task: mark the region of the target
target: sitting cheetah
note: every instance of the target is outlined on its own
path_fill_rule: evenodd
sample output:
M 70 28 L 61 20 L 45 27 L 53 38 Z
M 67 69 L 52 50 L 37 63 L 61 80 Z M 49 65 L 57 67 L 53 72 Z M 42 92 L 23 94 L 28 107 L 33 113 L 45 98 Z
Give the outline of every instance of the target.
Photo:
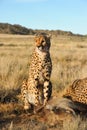
M 36 36 L 35 39 L 35 47 L 34 52 L 33 52 L 30 66 L 29 70 L 29 74 L 28 81 L 23 82 L 23 84 L 21 90 L 22 98 L 23 96 L 24 108 L 25 110 L 29 109 L 31 105 L 36 106 L 41 105 L 42 103 L 43 107 L 47 102 L 51 96 L 52 90 L 52 85 L 50 79 L 52 68 L 52 64 L 49 51 L 51 43 L 50 41 L 50 37 L 45 35 L 41 35 L 43 34 Z
M 66 90 L 66 91 L 63 96 L 71 99 L 76 102 L 82 103 L 86 105 L 87 105 L 87 78 L 83 78 L 85 79 L 79 79 L 75 80 L 71 86 L 67 89 Z

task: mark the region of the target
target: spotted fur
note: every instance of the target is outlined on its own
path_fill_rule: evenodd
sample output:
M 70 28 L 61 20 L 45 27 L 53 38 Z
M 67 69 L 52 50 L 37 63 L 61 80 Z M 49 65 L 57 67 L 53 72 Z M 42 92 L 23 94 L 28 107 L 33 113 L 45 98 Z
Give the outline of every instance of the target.
M 72 85 L 68 88 L 67 87 L 66 91 L 63 96 L 71 99 L 74 101 L 85 104 L 87 105 L 87 78 L 83 78 L 85 79 L 78 79 L 74 81 Z
M 35 47 L 34 51 L 32 55 L 31 62 L 29 69 L 29 75 L 28 80 L 27 82 L 23 82 L 22 89 L 21 87 L 21 92 L 23 99 L 24 105 L 24 109 L 29 109 L 30 104 L 35 105 L 33 106 L 37 106 L 41 104 L 45 105 L 50 98 L 51 97 L 52 89 L 52 85 L 50 79 L 52 68 L 52 64 L 51 60 L 50 53 L 49 51 L 51 42 L 50 41 L 50 37 L 49 37 L 45 35 L 40 35 L 35 37 Z

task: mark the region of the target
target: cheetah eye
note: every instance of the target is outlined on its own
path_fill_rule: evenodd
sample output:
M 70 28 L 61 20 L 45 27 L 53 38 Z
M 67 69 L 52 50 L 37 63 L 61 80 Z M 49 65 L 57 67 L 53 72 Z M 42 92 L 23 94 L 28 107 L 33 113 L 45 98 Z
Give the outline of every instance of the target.
M 46 41 L 42 40 L 42 43 Z

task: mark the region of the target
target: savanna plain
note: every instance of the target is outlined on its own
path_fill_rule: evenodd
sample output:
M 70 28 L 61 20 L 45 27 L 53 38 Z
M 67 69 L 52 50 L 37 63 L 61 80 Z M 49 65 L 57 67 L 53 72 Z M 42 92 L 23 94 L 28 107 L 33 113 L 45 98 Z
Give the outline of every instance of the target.
M 76 117 L 71 118 L 69 114 L 69 116 L 63 114 L 61 115 L 57 115 L 51 112 L 47 111 L 45 111 L 35 115 L 30 115 L 27 113 L 23 111 L 23 107 L 20 94 L 20 90 L 23 80 L 28 78 L 28 73 L 30 62 L 31 57 L 34 47 L 34 35 L 18 35 L 0 34 L 0 130 L 87 130 L 87 120 L 82 119 L 79 115 Z M 75 79 L 87 77 L 87 37 L 85 36 L 74 36 L 56 35 L 58 36 L 52 35 L 51 40 L 51 46 L 50 51 L 53 67 L 51 78 L 53 89 L 52 96 L 58 96 L 58 94 L 63 92 L 63 90 L 71 84 Z

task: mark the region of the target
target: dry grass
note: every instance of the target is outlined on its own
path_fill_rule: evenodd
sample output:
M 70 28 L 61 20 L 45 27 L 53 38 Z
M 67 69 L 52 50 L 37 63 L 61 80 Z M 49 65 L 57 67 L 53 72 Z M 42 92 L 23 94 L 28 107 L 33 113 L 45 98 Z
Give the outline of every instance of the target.
M 75 119 L 71 121 L 73 122 L 67 121 L 66 120 L 63 124 L 63 130 L 86 130 L 87 128 L 87 121 L 82 121 L 80 117 L 79 116 Z
M 33 50 L 34 48 L 34 36 L 12 35 L 8 35 L 0 34 L 0 102 L 4 103 L 5 102 L 19 102 L 17 95 L 20 93 L 20 89 L 23 79 L 28 77 L 28 70 L 30 62 L 30 58 Z M 53 65 L 53 69 L 51 79 L 53 86 L 53 95 L 56 94 L 56 95 L 62 90 L 66 87 L 70 85 L 74 80 L 78 78 L 82 78 L 87 77 L 87 39 L 86 37 L 68 36 L 56 36 L 58 37 L 52 36 L 52 40 L 51 38 L 52 43 L 50 52 L 51 52 L 52 61 Z M 63 130 L 80 130 L 78 125 L 81 121 L 80 117 L 79 120 L 77 117 L 76 125 L 74 121 L 75 126 L 73 126 L 73 123 L 69 123 L 64 123 L 63 126 Z M 48 126 L 42 124 L 41 127 L 39 124 L 39 129 L 41 130 L 48 129 Z M 85 130 L 87 129 L 86 122 L 84 123 L 83 121 L 84 126 L 82 125 L 79 126 L 84 129 L 81 129 L 81 130 Z M 24 127 L 28 127 L 21 125 L 24 126 L 20 128 L 20 130 L 27 129 L 25 130 L 29 130 L 28 129 Z M 58 129 L 57 126 L 55 127 L 53 127 L 53 129 Z M 52 128 L 49 128 L 49 130 L 52 129 Z M 65 124 L 68 124 L 68 126 Z M 18 129 L 13 129 L 16 130 Z

